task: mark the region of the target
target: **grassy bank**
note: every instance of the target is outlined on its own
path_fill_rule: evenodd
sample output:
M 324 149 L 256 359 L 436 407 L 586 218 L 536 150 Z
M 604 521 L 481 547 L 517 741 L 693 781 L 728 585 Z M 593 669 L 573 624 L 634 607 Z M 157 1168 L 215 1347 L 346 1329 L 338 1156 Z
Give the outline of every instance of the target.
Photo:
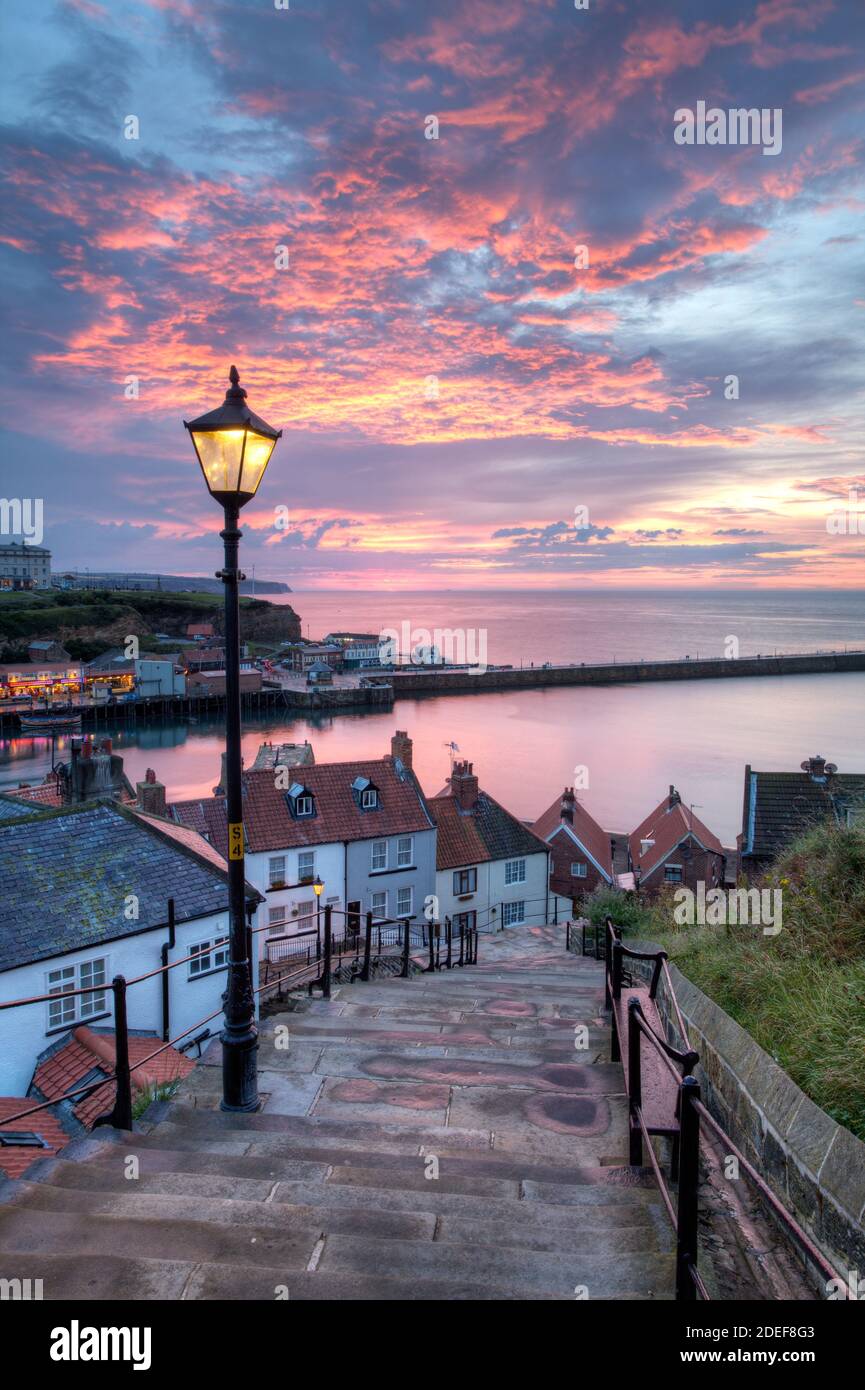
M 775 936 L 764 935 L 761 925 L 686 926 L 675 923 L 674 889 L 650 907 L 608 892 L 589 900 L 592 920 L 602 920 L 607 910 L 630 934 L 659 942 L 682 972 L 741 1024 L 819 1106 L 859 1137 L 865 1140 L 865 828 L 816 827 L 792 844 L 767 874 L 760 886 L 782 892 L 781 930 Z

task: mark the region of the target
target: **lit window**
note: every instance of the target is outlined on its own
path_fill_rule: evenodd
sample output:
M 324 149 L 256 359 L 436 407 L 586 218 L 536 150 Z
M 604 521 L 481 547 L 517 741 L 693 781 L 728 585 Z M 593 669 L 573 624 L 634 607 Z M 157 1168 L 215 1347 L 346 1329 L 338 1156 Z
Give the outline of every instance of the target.
M 509 884 L 525 882 L 526 878 L 526 864 L 525 859 L 515 859 L 517 860 L 507 861 L 505 865 L 505 883 Z

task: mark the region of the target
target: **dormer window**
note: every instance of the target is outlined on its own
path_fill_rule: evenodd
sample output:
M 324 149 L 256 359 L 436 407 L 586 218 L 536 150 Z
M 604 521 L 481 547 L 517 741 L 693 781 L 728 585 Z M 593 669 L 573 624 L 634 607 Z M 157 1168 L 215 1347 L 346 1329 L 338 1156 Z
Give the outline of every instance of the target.
M 286 794 L 286 798 L 289 809 L 294 818 L 298 819 L 314 817 L 315 813 L 315 803 L 313 795 L 303 784 L 293 783 Z
M 359 776 L 351 783 L 351 788 L 354 799 L 362 811 L 371 811 L 379 809 L 381 805 L 379 792 L 376 786 L 367 778 Z

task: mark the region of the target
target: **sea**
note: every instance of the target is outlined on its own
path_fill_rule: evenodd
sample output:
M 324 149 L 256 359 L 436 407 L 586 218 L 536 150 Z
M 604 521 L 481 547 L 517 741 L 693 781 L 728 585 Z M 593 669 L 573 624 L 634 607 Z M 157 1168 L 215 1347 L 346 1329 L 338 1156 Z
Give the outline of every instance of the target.
M 262 740 L 312 741 L 317 762 L 372 757 L 388 752 L 394 729 L 405 729 L 414 741 L 414 766 L 423 787 L 431 796 L 443 788 L 454 756 L 472 761 L 483 788 L 522 819 L 533 820 L 570 785 L 604 828 L 619 834 L 634 828 L 673 786 L 729 847 L 741 828 L 744 768 L 793 769 L 817 752 L 845 771 L 865 772 L 865 674 L 853 673 L 561 688 L 399 700 L 390 712 L 249 720 L 244 729 L 244 757 L 251 763 Z M 304 636 L 319 638 L 332 631 L 407 634 L 408 649 L 436 642 L 436 632 L 461 634 L 493 664 L 513 665 L 720 656 L 735 649 L 741 656 L 801 651 L 865 649 L 865 591 L 714 591 L 633 589 L 596 591 L 308 591 L 276 596 L 299 614 Z M 219 775 L 221 732 L 218 723 L 177 723 L 141 729 L 108 728 L 133 783 L 152 767 L 173 800 L 210 795 Z M 0 741 L 0 790 L 41 779 L 51 762 L 51 740 L 15 737 Z M 63 759 L 65 742 L 58 739 L 53 756 Z

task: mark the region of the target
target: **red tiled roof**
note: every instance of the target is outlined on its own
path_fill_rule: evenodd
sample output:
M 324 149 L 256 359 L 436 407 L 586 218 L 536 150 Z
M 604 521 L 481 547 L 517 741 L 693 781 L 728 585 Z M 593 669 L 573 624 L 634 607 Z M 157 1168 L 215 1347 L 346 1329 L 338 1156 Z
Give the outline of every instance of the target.
M 399 773 L 391 756 L 380 759 L 340 763 L 306 765 L 289 770 L 289 782 L 299 782 L 314 795 L 316 816 L 298 820 L 292 817 L 286 801 L 286 789 L 276 787 L 274 769 L 250 770 L 244 774 L 243 814 L 248 852 L 254 853 L 430 830 L 434 824 L 419 785 L 410 770 Z M 209 836 L 212 844 L 227 854 L 225 799 L 220 797 L 202 801 L 172 803 L 168 811 L 178 822 Z M 358 777 L 367 778 L 379 789 L 381 809 L 363 812 L 351 792 L 352 782 Z
M 8 791 L 5 795 L 30 803 L 35 803 L 51 807 L 59 807 L 62 803 L 59 784 L 56 778 L 30 787 L 20 787 Z
M 441 871 L 489 861 L 492 857 L 480 835 L 476 821 L 469 815 L 461 815 L 459 805 L 449 793 L 430 799 L 429 805 L 437 825 L 437 842 L 436 867 Z
M 706 850 L 723 855 L 724 851 L 720 841 L 696 815 L 678 799 L 671 807 L 669 795 L 644 820 L 628 838 L 633 865 L 640 868 L 642 881 L 662 863 L 680 842 L 692 834 Z M 648 848 L 645 855 L 641 855 L 641 841 L 651 838 L 655 843 Z
M 47 1109 L 10 1123 L 4 1123 L 5 1116 L 13 1116 L 37 1102 L 19 1097 L 0 1097 L 0 1130 L 11 1130 L 38 1134 L 47 1142 L 48 1148 L 25 1146 L 0 1146 L 0 1170 L 11 1178 L 18 1178 L 36 1161 L 57 1154 L 69 1141 L 71 1136 L 64 1131 L 60 1122 L 51 1110 Z
M 115 1068 L 115 1035 L 111 1033 L 98 1033 L 82 1025 L 74 1030 L 69 1041 L 39 1064 L 33 1078 L 33 1086 L 45 1100 L 58 1101 L 80 1086 L 94 1073 L 100 1072 L 107 1077 Z M 170 1047 L 156 1056 L 150 1057 L 163 1044 L 154 1036 L 131 1035 L 128 1040 L 133 1089 L 144 1091 L 186 1075 L 194 1068 L 194 1061 Z M 73 1104 L 73 1113 L 85 1128 L 90 1128 L 98 1117 L 110 1110 L 114 1103 L 115 1083 L 106 1080 L 106 1084 Z M 147 1059 L 146 1065 L 135 1067 Z
M 562 799 L 561 794 L 533 825 L 534 832 L 547 842 L 559 832 L 571 834 L 612 881 L 613 869 L 610 835 L 598 824 L 579 800 L 575 798 L 573 825 L 561 818 Z
M 146 813 L 132 806 L 131 811 L 140 819 L 199 856 L 204 858 L 223 871 L 227 870 L 227 861 L 210 840 L 206 838 L 195 828 L 172 819 Z M 224 820 L 221 838 L 225 839 Z

